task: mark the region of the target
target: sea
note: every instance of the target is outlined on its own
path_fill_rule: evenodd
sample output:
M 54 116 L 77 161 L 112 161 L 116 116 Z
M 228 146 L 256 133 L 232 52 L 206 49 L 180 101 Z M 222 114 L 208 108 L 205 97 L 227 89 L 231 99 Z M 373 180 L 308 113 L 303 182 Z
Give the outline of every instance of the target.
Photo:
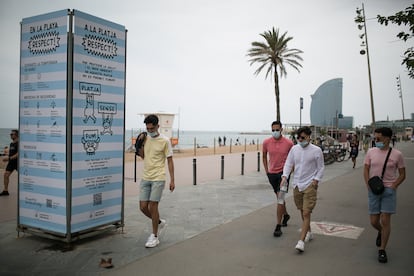
M 262 144 L 263 140 L 270 137 L 270 132 L 253 132 L 231 131 L 206 131 L 174 130 L 172 136 L 178 138 L 178 144 L 176 147 L 183 149 L 193 148 L 194 146 L 203 147 L 214 147 L 214 143 L 217 147 L 219 138 L 220 136 L 222 140 L 226 136 L 226 145 L 235 145 L 237 141 L 241 144 Z M 11 128 L 0 128 L 0 151 L 11 143 L 10 134 Z M 138 129 L 127 129 L 125 132 L 125 150 L 127 151 L 132 148 L 132 138 L 137 136 L 142 130 Z
M 234 145 L 237 143 L 242 145 L 247 144 L 262 144 L 263 140 L 271 136 L 270 132 L 253 132 L 231 131 L 211 131 L 173 130 L 172 137 L 178 138 L 178 144 L 176 147 L 183 149 L 194 148 L 194 146 L 199 147 L 214 147 L 214 145 L 219 146 L 219 136 L 221 139 L 223 144 L 224 137 L 226 137 L 226 145 Z M 125 134 L 126 141 L 125 142 L 125 146 L 126 150 L 130 149 L 132 145 L 132 138 L 137 136 L 142 130 L 127 130 Z

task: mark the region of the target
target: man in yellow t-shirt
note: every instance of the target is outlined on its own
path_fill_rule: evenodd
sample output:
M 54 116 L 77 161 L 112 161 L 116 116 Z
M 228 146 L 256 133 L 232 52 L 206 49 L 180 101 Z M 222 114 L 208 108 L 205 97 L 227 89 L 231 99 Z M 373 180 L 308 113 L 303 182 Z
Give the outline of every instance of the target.
M 152 220 L 152 233 L 144 246 L 148 248 L 156 247 L 159 243 L 158 232 L 165 226 L 166 222 L 164 219 L 160 219 L 158 207 L 166 181 L 165 162 L 167 160 L 170 182 L 169 188 L 171 192 L 175 190 L 174 173 L 174 167 L 171 144 L 168 138 L 159 132 L 159 118 L 155 115 L 151 114 L 146 117 L 144 121 L 148 134 L 145 141 L 142 158 L 144 158 L 144 170 L 142 179 L 140 185 L 140 211 Z

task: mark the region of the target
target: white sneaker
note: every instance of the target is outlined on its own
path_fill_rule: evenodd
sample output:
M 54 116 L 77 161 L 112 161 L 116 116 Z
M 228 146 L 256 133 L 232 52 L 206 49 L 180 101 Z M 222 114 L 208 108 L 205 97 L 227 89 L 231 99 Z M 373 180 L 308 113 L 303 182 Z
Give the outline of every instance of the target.
M 304 248 L 305 246 L 304 241 L 300 240 L 299 240 L 295 248 L 297 250 L 301 253 L 304 252 Z
M 307 232 L 306 236 L 304 241 L 307 242 L 311 241 L 312 239 L 313 241 L 313 236 L 312 232 L 308 231 L 310 232 Z
M 158 237 L 157 237 L 153 234 L 151 234 L 148 239 L 145 245 L 146 248 L 151 248 L 155 247 L 159 244 L 159 240 Z
M 164 228 L 165 228 L 166 224 L 166 220 L 164 219 L 160 219 L 161 222 L 158 224 L 158 237 Z

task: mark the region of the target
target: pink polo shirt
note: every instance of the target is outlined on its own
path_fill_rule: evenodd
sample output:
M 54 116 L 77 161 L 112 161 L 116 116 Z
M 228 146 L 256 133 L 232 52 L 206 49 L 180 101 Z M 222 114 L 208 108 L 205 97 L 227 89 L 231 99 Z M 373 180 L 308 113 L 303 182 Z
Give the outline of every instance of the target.
M 265 139 L 263 143 L 263 153 L 267 153 L 269 162 L 268 163 L 268 173 L 278 173 L 282 172 L 287 157 L 289 152 L 293 145 L 292 141 L 282 136 L 279 140 L 272 137 Z
M 399 168 L 404 168 L 405 164 L 403 156 L 401 152 L 397 149 L 393 148 L 389 157 L 385 171 L 383 181 L 385 187 L 391 187 L 393 182 L 398 178 L 398 172 L 397 174 Z M 383 167 L 386 157 L 388 153 L 388 149 L 386 150 L 381 150 L 378 148 L 370 148 L 367 153 L 364 160 L 364 164 L 369 166 L 369 177 L 377 176 L 381 176 Z

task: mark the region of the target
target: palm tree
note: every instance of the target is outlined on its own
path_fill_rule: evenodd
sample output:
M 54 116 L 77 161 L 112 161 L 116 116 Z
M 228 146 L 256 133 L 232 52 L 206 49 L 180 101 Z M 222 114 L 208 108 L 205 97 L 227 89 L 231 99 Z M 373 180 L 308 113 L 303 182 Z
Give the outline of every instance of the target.
M 265 80 L 269 75 L 273 74 L 274 78 L 276 105 L 276 119 L 280 121 L 280 101 L 279 78 L 279 72 L 281 77 L 286 76 L 287 74 L 285 64 L 287 64 L 291 66 L 299 72 L 299 67 L 303 66 L 298 62 L 303 60 L 300 55 L 303 51 L 296 49 L 288 49 L 287 44 L 293 37 L 288 37 L 286 31 L 281 37 L 279 34 L 279 29 L 273 27 L 272 30 L 259 34 L 267 41 L 263 42 L 251 42 L 252 48 L 248 50 L 247 56 L 251 58 L 249 61 L 251 66 L 255 63 L 259 63 L 260 65 L 255 72 L 257 76 L 264 68 L 268 68 L 266 70 Z

